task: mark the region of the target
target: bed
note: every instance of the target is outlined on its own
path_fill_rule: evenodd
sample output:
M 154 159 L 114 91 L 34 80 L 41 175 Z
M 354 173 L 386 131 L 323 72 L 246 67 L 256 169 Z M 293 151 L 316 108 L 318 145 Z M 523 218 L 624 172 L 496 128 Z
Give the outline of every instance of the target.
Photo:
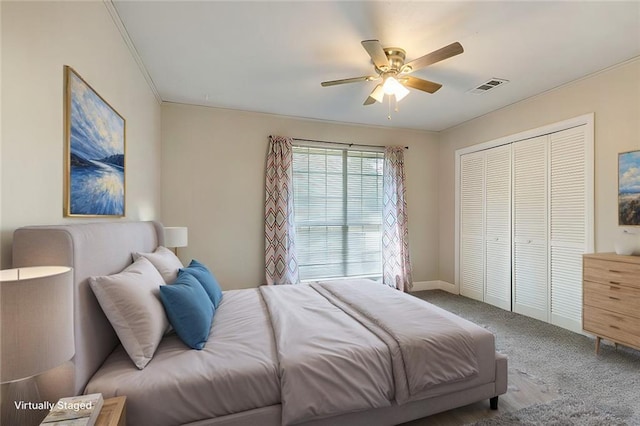
M 207 344 L 201 351 L 187 348 L 175 334 L 165 334 L 147 367 L 139 369 L 131 362 L 88 283 L 89 277 L 117 274 L 131 264 L 133 252 L 152 252 L 163 243 L 163 227 L 158 222 L 111 222 L 17 228 L 13 237 L 13 266 L 58 265 L 74 267 L 74 324 L 76 353 L 73 359 L 74 387 L 76 394 L 102 392 L 105 397 L 127 395 L 127 420 L 130 425 L 309 425 L 394 425 L 486 399 L 496 409 L 498 397 L 507 391 L 507 358 L 495 351 L 494 336 L 489 331 L 414 297 L 366 280 L 309 283 L 295 286 L 263 286 L 251 289 L 226 291 L 215 314 Z

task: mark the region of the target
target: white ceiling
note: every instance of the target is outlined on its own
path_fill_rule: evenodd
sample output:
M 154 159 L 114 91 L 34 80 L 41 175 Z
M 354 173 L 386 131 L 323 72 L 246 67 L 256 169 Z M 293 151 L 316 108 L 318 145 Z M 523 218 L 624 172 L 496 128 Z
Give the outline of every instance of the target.
M 620 2 L 522 2 L 508 1 L 498 2 L 318 1 L 271 2 L 217 1 L 112 1 L 163 101 L 193 104 L 344 122 L 439 131 L 640 55 L 640 1 Z M 444 85 L 435 95 L 413 90 L 387 120 L 389 104 L 361 105 L 377 83 L 365 82 L 322 88 L 321 81 L 373 74 L 373 66 L 360 41 L 377 38 L 384 45 L 405 48 L 409 61 L 456 41 L 463 45 L 465 52 L 411 74 Z M 479 96 L 467 92 L 490 78 L 507 79 L 511 82 Z

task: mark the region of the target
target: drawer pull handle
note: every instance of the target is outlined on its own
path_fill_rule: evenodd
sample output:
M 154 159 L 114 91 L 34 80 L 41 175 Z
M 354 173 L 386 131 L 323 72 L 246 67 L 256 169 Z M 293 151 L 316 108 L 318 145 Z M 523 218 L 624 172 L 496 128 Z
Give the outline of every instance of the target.
M 620 299 L 616 297 L 609 296 L 609 299 L 613 300 L 620 301 Z
M 621 271 L 615 270 L 610 269 L 609 272 L 614 273 L 621 273 Z
M 616 326 L 612 325 L 610 325 L 610 328 L 618 330 L 620 330 L 620 328 Z
M 620 285 L 620 282 L 614 281 L 609 281 L 610 284 L 619 285 Z

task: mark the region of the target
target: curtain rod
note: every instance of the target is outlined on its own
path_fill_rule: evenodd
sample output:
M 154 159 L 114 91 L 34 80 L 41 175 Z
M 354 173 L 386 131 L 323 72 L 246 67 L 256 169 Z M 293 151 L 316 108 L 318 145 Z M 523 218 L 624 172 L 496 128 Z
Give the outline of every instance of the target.
M 376 148 L 384 148 L 384 146 L 374 145 L 359 144 L 351 143 L 338 142 L 309 139 L 297 138 L 292 138 L 292 140 L 299 141 L 303 141 L 321 143 L 333 144 L 344 145 L 351 147 L 352 146 L 358 146 Z M 407 146 L 403 147 L 408 150 L 410 148 Z

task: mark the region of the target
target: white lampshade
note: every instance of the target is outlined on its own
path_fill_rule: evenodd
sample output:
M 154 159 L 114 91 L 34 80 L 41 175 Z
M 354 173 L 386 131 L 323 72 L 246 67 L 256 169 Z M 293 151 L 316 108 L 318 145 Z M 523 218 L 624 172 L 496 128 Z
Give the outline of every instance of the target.
M 71 359 L 75 352 L 73 324 L 73 288 L 72 269 L 68 267 L 49 267 L 45 266 L 4 270 L 0 271 L 0 331 L 1 335 L 0 358 L 0 379 L 2 383 L 15 381 L 37 375 L 58 366 Z
M 383 89 L 385 94 L 390 95 L 395 95 L 397 101 L 399 101 L 409 94 L 409 90 L 405 87 L 396 79 L 392 76 L 388 76 L 383 85 Z
M 188 244 L 188 227 L 164 227 L 164 246 L 172 248 L 181 247 L 186 247 Z
M 385 93 L 382 84 L 378 84 L 370 95 L 370 97 L 371 97 L 377 101 L 377 102 L 382 103 Z

